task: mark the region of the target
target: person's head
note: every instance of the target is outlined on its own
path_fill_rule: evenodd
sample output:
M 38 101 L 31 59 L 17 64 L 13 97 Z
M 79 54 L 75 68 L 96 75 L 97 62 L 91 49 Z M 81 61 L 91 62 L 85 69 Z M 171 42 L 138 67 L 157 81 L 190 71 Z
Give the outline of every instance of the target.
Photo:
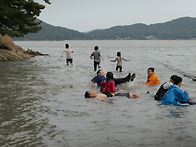
M 98 70 L 97 73 L 97 75 L 102 76 L 104 76 L 105 75 L 103 70 Z
M 86 91 L 84 96 L 86 97 L 84 98 L 95 98 L 97 96 L 95 92 L 92 90 L 90 91 Z
M 178 76 L 177 77 L 173 79 L 174 84 L 173 82 L 173 84 L 178 86 L 181 87 L 182 83 L 182 78 Z
M 170 78 L 170 82 L 174 84 L 174 80 L 179 76 L 176 75 L 172 75 Z
M 69 44 L 65 44 L 65 47 L 68 48 L 69 48 Z
M 95 46 L 94 49 L 96 51 L 99 49 L 98 46 Z
M 111 72 L 107 72 L 106 77 L 108 82 L 108 80 L 113 80 L 113 73 Z
M 121 56 L 121 52 L 117 52 L 117 56 Z
M 148 67 L 147 73 L 148 75 L 154 72 L 156 70 L 152 67 L 150 67 L 149 69 Z

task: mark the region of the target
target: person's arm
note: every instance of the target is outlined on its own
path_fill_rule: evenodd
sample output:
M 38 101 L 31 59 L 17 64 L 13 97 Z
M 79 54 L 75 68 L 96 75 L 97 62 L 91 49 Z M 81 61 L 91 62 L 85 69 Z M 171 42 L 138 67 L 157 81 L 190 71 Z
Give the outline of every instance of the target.
M 116 89 L 120 92 L 125 92 L 125 90 L 123 89 Z
M 96 76 L 92 79 L 91 80 L 89 83 L 89 86 L 91 86 L 95 83 L 99 84 L 97 83 L 98 81 L 98 76 Z
M 107 98 L 107 95 L 102 93 L 99 94 L 98 93 L 96 98 Z
M 147 85 L 154 85 L 155 84 L 154 80 L 150 79 L 152 80 L 150 80 L 144 83 Z
M 88 86 L 92 86 L 93 84 L 93 82 L 91 80 L 88 85 Z
M 145 84 L 147 82 L 142 82 L 144 81 L 140 82 L 141 84 Z
M 160 80 L 155 76 L 154 76 L 150 78 L 149 79 L 147 82 L 144 83 L 147 85 L 153 85 L 161 83 L 160 82 Z
M 112 93 L 118 92 L 117 91 L 114 81 L 112 81 L 111 84 L 111 89 Z
M 125 61 L 130 61 L 130 60 L 123 58 L 121 58 Z
M 179 102 L 187 102 L 189 98 L 188 92 L 186 91 L 182 92 L 179 88 L 177 91 L 176 89 L 176 94 Z
M 61 55 L 62 58 L 63 56 L 65 51 L 64 49 Z
M 101 59 L 104 61 L 103 56 L 100 54 Z
M 131 92 L 129 92 L 130 98 L 137 98 L 142 97 L 138 95 Z
M 116 62 L 117 61 L 117 57 L 115 60 L 111 60 L 111 62 Z
M 93 59 L 94 53 L 94 51 L 90 56 L 91 59 Z

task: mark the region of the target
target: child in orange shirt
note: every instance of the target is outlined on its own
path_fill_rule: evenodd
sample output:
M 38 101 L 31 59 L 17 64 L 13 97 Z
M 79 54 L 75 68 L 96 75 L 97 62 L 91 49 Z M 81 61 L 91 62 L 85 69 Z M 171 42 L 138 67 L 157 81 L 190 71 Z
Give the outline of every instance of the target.
M 154 68 L 150 67 L 149 69 L 148 67 L 147 74 L 148 74 L 147 78 L 147 82 L 141 82 L 142 84 L 151 85 L 160 84 L 160 80 L 158 78 L 155 74 L 154 70 L 156 70 Z

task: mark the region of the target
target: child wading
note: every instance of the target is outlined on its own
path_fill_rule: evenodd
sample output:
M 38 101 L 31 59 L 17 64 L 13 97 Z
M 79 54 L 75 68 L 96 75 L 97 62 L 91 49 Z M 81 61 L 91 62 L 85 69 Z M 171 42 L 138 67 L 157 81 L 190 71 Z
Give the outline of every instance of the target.
M 121 73 L 122 71 L 122 60 L 127 61 L 131 61 L 126 59 L 122 57 L 121 56 L 121 52 L 117 52 L 117 56 L 115 60 L 111 60 L 111 62 L 116 62 L 117 60 L 116 71 L 118 71 L 118 68 Z
M 66 49 L 64 50 L 63 51 L 61 55 L 62 58 L 64 54 L 66 51 L 66 62 L 67 66 L 69 66 L 69 62 L 73 67 L 73 60 L 71 55 L 73 52 L 73 50 L 69 48 L 69 44 L 67 44 L 65 45 Z
M 102 60 L 104 60 L 101 54 L 98 50 L 99 50 L 98 46 L 95 46 L 94 49 L 95 51 L 91 54 L 90 58 L 92 59 L 94 56 L 94 71 L 98 70 L 97 69 L 97 65 L 98 67 L 99 69 L 100 67 L 101 60 L 100 58 L 101 56 Z

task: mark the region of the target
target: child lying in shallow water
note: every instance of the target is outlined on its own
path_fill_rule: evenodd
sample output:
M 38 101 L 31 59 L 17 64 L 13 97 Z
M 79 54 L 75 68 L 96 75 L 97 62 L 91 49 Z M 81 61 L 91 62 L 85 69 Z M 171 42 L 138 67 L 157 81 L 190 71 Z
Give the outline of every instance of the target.
M 125 96 L 129 98 L 139 98 L 140 96 L 136 94 L 130 92 L 126 93 L 117 93 L 113 94 L 108 92 L 100 93 L 101 94 L 96 94 L 95 91 L 91 90 L 92 91 L 86 91 L 85 94 L 85 98 L 104 98 L 116 96 Z

